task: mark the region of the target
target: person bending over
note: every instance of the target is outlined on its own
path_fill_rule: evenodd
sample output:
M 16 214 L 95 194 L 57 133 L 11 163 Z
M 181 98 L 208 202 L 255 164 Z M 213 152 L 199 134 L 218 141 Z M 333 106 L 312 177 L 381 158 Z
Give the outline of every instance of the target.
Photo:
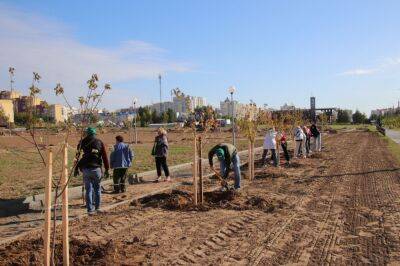
M 227 143 L 220 143 L 212 148 L 209 152 L 208 157 L 210 166 L 212 170 L 214 170 L 213 163 L 213 157 L 216 155 L 220 163 L 220 173 L 222 177 L 227 178 L 229 174 L 231 163 L 235 176 L 235 180 L 234 187 L 236 190 L 240 189 L 241 178 L 240 163 L 240 159 L 237 153 L 237 149 L 234 145 Z

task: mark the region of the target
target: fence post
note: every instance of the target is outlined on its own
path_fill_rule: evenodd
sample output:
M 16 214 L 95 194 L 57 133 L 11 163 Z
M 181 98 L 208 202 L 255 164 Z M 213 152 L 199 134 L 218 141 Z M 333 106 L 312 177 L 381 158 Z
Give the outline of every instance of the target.
M 48 175 L 45 181 L 45 215 L 44 232 L 43 236 L 44 248 L 44 264 L 45 266 L 49 266 L 50 264 L 51 251 L 50 250 L 50 241 L 51 219 L 51 199 L 52 181 L 53 154 L 52 147 L 49 148 L 48 157 Z
M 69 224 L 68 217 L 69 219 L 68 204 L 68 148 L 67 143 L 64 143 L 63 165 L 62 170 L 62 178 L 61 182 L 62 186 L 64 189 L 62 196 L 62 230 L 63 250 L 63 265 L 65 266 L 69 266 Z
M 198 203 L 198 188 L 197 171 L 197 137 L 195 134 L 194 139 L 194 150 L 193 167 L 193 180 L 194 190 L 193 194 L 194 198 L 194 204 L 197 205 Z
M 199 180 L 199 186 L 200 184 L 199 191 L 199 201 L 202 205 L 203 203 L 203 194 L 204 190 L 203 185 L 203 177 L 202 160 L 202 139 L 200 135 L 198 138 L 198 162 Z

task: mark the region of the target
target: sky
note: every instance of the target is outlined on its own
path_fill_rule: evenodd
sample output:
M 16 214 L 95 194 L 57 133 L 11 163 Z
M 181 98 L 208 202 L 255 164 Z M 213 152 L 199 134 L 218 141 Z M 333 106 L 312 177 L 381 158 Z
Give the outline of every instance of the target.
M 162 75 L 163 100 L 170 100 L 170 90 L 178 87 L 186 94 L 205 97 L 210 104 L 216 106 L 228 96 L 228 87 L 236 86 L 235 99 L 247 104 L 251 99 L 258 104 L 278 108 L 285 103 L 292 103 L 299 107 L 309 107 L 309 96 L 315 96 L 317 107 L 337 107 L 347 109 L 358 109 L 368 114 L 372 109 L 395 106 L 400 96 L 400 15 L 400 1 L 312 1 L 266 1 L 211 0 L 75 1 L 40 1 L 2 0 L 0 4 L 0 88 L 9 88 L 8 67 L 12 65 L 15 69 L 15 85 L 22 93 L 27 93 L 32 80 L 32 71 L 38 72 L 42 77 L 39 86 L 42 90 L 42 97 L 52 103 L 64 103 L 54 93 L 53 89 L 59 81 L 63 86 L 69 99 L 77 105 L 77 98 L 86 93 L 86 82 L 93 73 L 98 73 L 101 84 L 110 83 L 113 89 L 104 99 L 102 107 L 112 110 L 130 106 L 134 97 L 138 98 L 139 106 L 159 102 L 158 74 Z

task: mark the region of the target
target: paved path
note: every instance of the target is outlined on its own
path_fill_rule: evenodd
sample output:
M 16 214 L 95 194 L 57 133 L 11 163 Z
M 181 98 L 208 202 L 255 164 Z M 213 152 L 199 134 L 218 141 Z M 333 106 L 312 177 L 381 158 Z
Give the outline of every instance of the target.
M 386 128 L 385 130 L 386 132 L 386 136 L 387 136 L 397 143 L 400 144 L 400 131 L 392 130 Z

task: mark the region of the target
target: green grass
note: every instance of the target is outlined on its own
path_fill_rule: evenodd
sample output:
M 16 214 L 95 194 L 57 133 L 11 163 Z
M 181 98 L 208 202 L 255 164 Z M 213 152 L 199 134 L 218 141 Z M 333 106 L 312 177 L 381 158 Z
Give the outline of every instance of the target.
M 383 137 L 386 143 L 387 143 L 387 147 L 391 153 L 392 153 L 399 163 L 400 163 L 400 144 L 397 143 L 388 137 L 387 136 L 383 136 L 381 135 L 382 139 Z
M 336 130 L 354 129 L 368 129 L 371 131 L 375 131 L 376 129 L 374 125 L 368 124 L 334 124 L 330 125 L 327 125 L 327 128 L 330 128 Z

